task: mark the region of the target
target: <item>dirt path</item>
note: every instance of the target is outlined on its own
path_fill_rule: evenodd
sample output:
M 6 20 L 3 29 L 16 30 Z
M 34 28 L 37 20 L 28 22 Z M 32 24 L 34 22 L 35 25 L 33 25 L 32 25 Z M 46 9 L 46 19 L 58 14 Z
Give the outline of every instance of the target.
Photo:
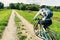
M 13 10 L 11 15 L 7 26 L 3 33 L 2 39 L 0 40 L 17 40 L 17 28 L 15 26 L 14 17 L 15 19 L 14 11 L 15 10 Z
M 31 24 L 25 19 L 15 11 L 15 12 L 17 16 L 22 22 L 28 31 L 29 32 L 28 37 L 29 35 L 30 34 L 33 38 L 33 40 L 43 40 L 39 38 L 35 35 L 35 34 L 33 30 L 33 25 Z

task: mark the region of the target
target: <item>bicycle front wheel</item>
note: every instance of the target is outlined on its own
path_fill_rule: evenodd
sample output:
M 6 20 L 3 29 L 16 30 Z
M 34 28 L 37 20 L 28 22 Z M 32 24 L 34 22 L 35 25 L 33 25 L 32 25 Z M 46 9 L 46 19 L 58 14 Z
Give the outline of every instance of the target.
M 44 40 L 52 40 L 50 36 L 45 32 L 41 32 L 41 36 L 44 37 Z
M 51 38 L 53 40 L 57 40 L 57 39 L 54 33 L 50 31 L 47 33 Z

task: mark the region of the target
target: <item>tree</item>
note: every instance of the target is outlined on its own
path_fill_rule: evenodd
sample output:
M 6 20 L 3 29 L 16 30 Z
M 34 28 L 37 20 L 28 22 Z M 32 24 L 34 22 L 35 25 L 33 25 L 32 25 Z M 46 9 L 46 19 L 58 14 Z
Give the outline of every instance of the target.
M 8 6 L 12 9 L 16 9 L 15 5 L 12 3 Z
M 19 7 L 20 3 L 15 3 L 17 4 L 14 4 L 16 9 L 20 10 L 18 9 L 21 9 Z
M 0 9 L 4 8 L 4 4 L 0 2 Z
M 19 6 L 20 10 L 26 10 L 26 5 L 22 3 L 21 2 Z
M 31 4 L 31 6 L 30 10 L 34 11 L 38 11 L 39 9 L 39 5 Z

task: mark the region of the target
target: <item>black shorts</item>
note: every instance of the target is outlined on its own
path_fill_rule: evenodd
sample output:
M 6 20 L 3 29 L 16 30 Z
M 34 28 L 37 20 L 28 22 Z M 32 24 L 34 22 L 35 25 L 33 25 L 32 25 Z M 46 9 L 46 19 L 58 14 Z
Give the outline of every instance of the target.
M 45 21 L 41 20 L 38 21 L 38 25 L 39 24 L 45 25 L 44 26 L 45 29 L 52 24 L 52 20 L 51 19 L 47 20 L 47 18 Z

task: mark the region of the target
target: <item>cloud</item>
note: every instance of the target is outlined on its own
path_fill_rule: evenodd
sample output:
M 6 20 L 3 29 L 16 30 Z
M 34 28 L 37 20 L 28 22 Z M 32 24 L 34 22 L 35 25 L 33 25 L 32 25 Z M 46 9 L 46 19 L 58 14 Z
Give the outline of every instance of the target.
M 17 0 L 0 0 L 0 2 L 4 3 L 4 6 L 9 6 L 10 3 L 17 3 L 19 1 Z
M 60 0 L 36 0 L 38 1 L 34 0 L 37 2 L 34 2 L 40 5 L 45 5 L 56 6 L 60 6 Z
M 20 2 L 27 3 L 28 4 L 33 3 L 41 5 L 46 4 L 44 5 L 49 5 L 56 6 L 54 5 L 59 6 L 60 6 L 60 0 L 0 0 L 1 3 L 2 1 L 5 5 L 6 6 L 7 6 L 11 3 L 18 3 L 16 2 L 22 3 Z

